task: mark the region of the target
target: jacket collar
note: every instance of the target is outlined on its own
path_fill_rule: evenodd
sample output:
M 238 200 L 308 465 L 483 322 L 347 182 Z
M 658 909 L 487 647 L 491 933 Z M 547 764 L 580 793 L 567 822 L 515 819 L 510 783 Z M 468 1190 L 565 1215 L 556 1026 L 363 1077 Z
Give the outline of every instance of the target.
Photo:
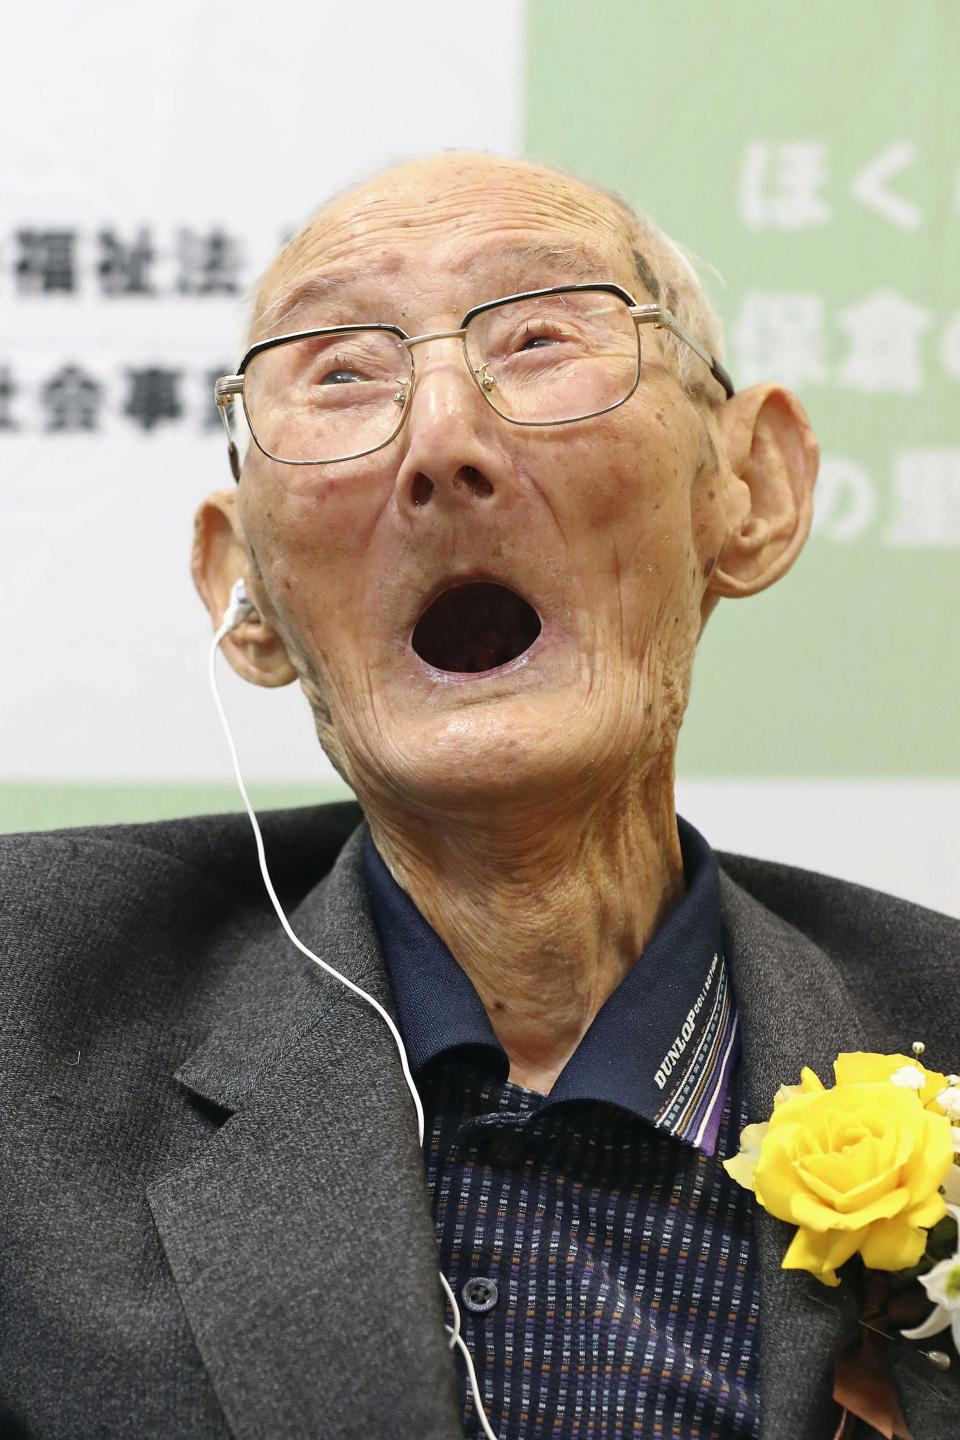
M 303 955 L 284 934 L 276 917 L 269 913 L 264 934 L 246 946 L 234 964 L 234 988 L 222 997 L 218 1027 L 179 1067 L 174 1076 L 187 1090 L 210 1103 L 233 1114 L 268 1079 L 288 1052 L 300 1045 L 319 1023 L 325 1028 L 349 999 L 349 992 L 314 961 Z M 289 915 L 293 931 L 307 947 L 395 1015 L 392 991 L 372 922 L 360 861 L 367 826 L 362 824 L 349 838 L 331 874 L 313 888 Z
M 197 1344 L 238 1440 L 268 1433 L 378 1435 L 393 1406 L 395 1432 L 429 1439 L 461 1435 L 454 1373 L 442 1328 L 435 1245 L 412 1109 L 393 1041 L 379 1016 L 294 950 L 277 926 L 276 934 L 251 942 L 236 959 L 237 989 L 227 998 L 224 1022 L 180 1067 L 176 1077 L 187 1090 L 233 1115 L 189 1163 L 150 1188 L 149 1200 Z M 796 1080 L 805 1063 L 827 1081 L 837 1052 L 864 1048 L 864 1036 L 839 973 L 823 950 L 722 873 L 721 906 L 726 952 L 738 1008 L 750 1119 L 766 1119 L 779 1084 Z M 764 1440 L 816 1440 L 833 1433 L 832 1372 L 837 1348 L 857 1324 L 855 1286 L 828 1289 L 804 1273 L 781 1270 L 790 1228 L 758 1209 L 756 1219 L 761 1286 L 761 1399 Z M 363 826 L 349 840 L 332 872 L 290 915 L 294 930 L 316 953 L 394 1012 L 390 988 L 362 877 Z M 905 1341 L 894 1370 L 916 1440 L 949 1433 L 945 1394 L 922 1372 L 923 1361 Z

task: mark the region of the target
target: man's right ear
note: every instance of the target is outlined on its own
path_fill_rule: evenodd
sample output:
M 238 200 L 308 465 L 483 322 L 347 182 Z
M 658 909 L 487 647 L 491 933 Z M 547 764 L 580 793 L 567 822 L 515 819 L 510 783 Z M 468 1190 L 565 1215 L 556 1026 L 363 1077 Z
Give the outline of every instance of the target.
M 247 551 L 241 527 L 235 490 L 221 490 L 208 497 L 200 506 L 195 517 L 191 567 L 195 585 L 211 616 L 215 630 L 219 629 L 231 599 L 231 591 L 236 580 L 243 578 L 251 604 L 256 604 L 256 596 L 251 591 Z M 255 609 L 251 616 L 242 622 L 222 640 L 221 648 L 235 672 L 248 682 L 267 687 L 280 687 L 298 678 L 281 638 Z

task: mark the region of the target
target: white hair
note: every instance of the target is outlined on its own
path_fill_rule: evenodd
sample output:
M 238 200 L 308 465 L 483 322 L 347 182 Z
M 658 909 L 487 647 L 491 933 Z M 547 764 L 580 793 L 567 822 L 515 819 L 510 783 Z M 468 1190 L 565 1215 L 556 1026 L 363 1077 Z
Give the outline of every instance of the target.
M 644 214 L 630 205 L 616 191 L 597 185 L 590 186 L 605 196 L 620 213 L 626 225 L 634 262 L 640 279 L 653 300 L 671 312 L 676 320 L 719 362 L 724 362 L 725 350 L 722 322 L 706 294 L 696 268 L 696 257 Z M 674 335 L 663 332 L 663 345 L 675 362 L 678 379 L 691 394 L 703 395 L 707 383 L 702 364 L 691 349 Z

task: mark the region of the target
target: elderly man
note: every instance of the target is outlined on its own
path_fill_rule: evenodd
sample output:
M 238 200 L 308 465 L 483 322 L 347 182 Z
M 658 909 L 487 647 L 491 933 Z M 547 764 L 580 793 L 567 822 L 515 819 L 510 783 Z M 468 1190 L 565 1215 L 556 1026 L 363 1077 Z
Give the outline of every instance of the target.
M 264 899 L 245 822 L 229 817 L 20 840 L 8 846 L 5 960 L 17 1008 L 4 1060 L 14 1104 L 5 1174 L 0 1395 L 9 1435 L 226 1437 L 709 1436 L 818 1440 L 834 1433 L 833 1358 L 857 1325 L 859 1273 L 834 1290 L 780 1266 L 790 1234 L 723 1171 L 744 1123 L 767 1116 L 776 1090 L 808 1064 L 825 1077 L 839 1050 L 897 1050 L 919 1037 L 945 1069 L 953 1036 L 939 1002 L 955 972 L 958 926 L 899 902 L 785 867 L 716 857 L 674 810 L 674 756 L 698 637 L 718 599 L 754 595 L 788 570 L 807 535 L 818 451 L 802 407 L 775 383 L 736 393 L 720 362 L 717 324 L 687 264 L 669 240 L 611 196 L 532 164 L 455 155 L 402 168 L 337 199 L 290 244 L 265 278 L 244 362 L 218 385 L 238 486 L 212 495 L 197 517 L 194 576 L 218 628 L 241 579 L 252 607 L 236 609 L 222 648 L 241 676 L 267 687 L 300 681 L 324 748 L 361 803 L 264 817 L 267 860 L 296 935 L 324 962 L 395 1016 L 424 1110 L 423 1152 L 398 1045 L 367 1001 L 292 948 Z M 890 1360 L 913 1440 L 947 1440 L 960 1410 L 955 1374 L 939 1375 L 916 1344 L 897 1341 Z M 445 1274 L 487 1419 L 480 1418 L 463 1357 L 449 1346 Z

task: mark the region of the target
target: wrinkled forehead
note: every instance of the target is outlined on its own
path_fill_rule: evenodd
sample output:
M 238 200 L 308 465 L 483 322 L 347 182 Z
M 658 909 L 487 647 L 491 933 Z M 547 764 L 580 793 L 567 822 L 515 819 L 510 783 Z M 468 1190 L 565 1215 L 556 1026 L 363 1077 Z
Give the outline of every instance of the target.
M 530 163 L 455 155 L 401 167 L 361 186 L 329 204 L 290 242 L 265 276 L 256 301 L 250 338 L 258 338 L 284 321 L 291 311 L 283 302 L 296 294 L 302 280 L 360 276 L 367 267 L 402 280 L 403 266 L 441 248 L 469 266 L 493 250 L 522 259 L 540 253 L 571 279 L 636 278 L 637 266 L 626 217 L 611 198 L 579 181 Z

